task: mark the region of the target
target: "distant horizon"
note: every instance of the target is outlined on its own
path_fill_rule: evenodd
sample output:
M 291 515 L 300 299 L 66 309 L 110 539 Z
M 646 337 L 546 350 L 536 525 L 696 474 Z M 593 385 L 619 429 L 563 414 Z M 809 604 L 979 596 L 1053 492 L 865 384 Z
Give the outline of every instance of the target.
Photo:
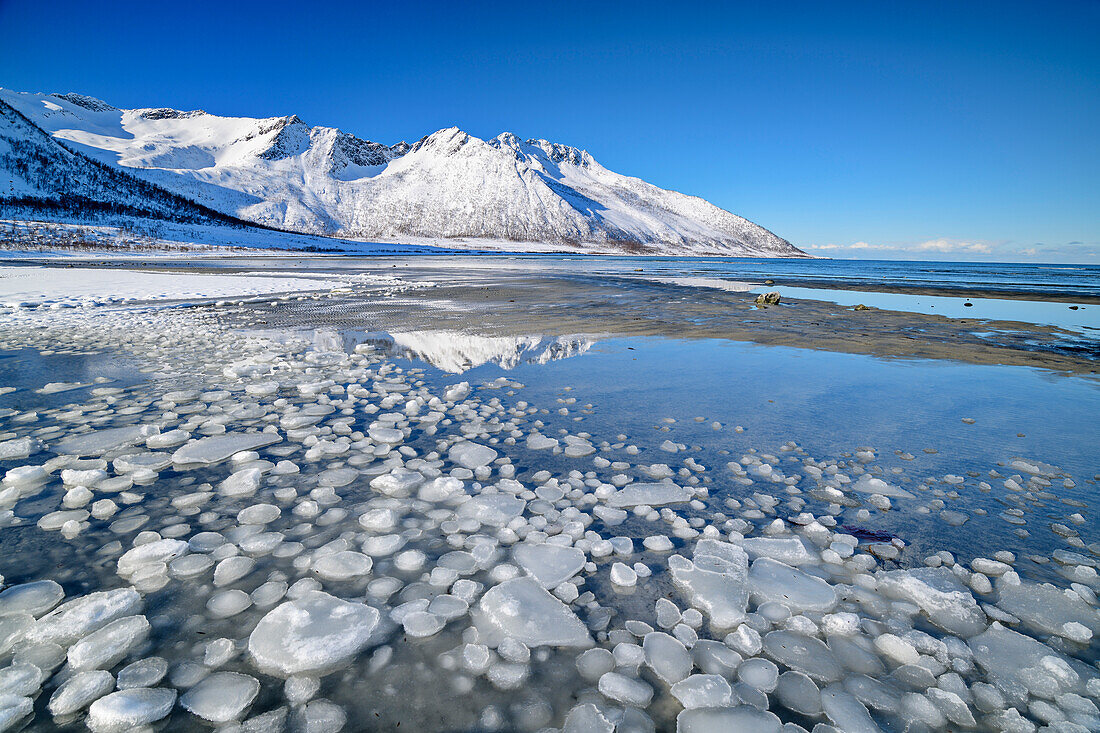
M 781 7 L 703 5 L 686 11 L 645 3 L 626 9 L 565 3 L 549 19 L 524 16 L 487 4 L 429 6 L 412 21 L 395 8 L 339 4 L 323 15 L 300 17 L 289 3 L 196 4 L 186 18 L 217 18 L 217 24 L 183 25 L 179 42 L 163 29 L 179 25 L 176 10 L 123 1 L 104 9 L 67 1 L 47 7 L 22 0 L 0 3 L 0 24 L 10 30 L 0 53 L 0 84 L 19 92 L 88 94 L 122 108 L 161 106 L 228 116 L 291 116 L 389 144 L 454 126 L 485 140 L 505 131 L 580 147 L 611 170 L 707 200 L 770 230 L 811 255 L 841 259 L 1077 264 L 1100 263 L 1100 54 L 1091 31 L 1100 26 L 1100 4 L 1086 2 L 969 4 L 933 3 L 910 9 L 855 3 L 833 8 L 803 2 Z

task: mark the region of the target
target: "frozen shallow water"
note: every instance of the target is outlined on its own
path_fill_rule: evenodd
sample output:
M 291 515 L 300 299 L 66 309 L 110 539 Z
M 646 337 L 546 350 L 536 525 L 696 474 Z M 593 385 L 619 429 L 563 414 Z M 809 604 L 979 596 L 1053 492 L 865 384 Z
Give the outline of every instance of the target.
M 727 730 L 1100 730 L 1097 650 L 1100 549 L 1091 510 L 1097 482 L 1100 396 L 1095 380 L 1028 368 L 908 361 L 708 339 L 585 336 L 549 338 L 408 330 L 387 334 L 292 328 L 243 331 L 224 315 L 240 303 L 192 308 L 96 307 L 8 310 L 0 324 L 0 388 L 0 460 L 0 730 L 19 729 L 312 730 L 722 731 Z M 352 291 L 384 303 L 400 286 L 349 282 Z

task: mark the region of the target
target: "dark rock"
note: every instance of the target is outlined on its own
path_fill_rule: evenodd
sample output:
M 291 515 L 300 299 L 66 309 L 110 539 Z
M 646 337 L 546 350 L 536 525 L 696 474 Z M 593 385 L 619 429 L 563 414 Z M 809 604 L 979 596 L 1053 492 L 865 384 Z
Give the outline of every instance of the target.
M 766 293 L 756 296 L 755 303 L 761 305 L 775 305 L 781 303 L 781 298 L 780 293 L 776 291 Z

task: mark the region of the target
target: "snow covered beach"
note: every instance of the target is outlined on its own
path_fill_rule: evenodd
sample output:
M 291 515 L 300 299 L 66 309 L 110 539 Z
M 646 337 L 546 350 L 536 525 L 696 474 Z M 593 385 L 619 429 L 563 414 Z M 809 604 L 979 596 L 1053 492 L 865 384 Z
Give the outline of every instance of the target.
M 615 730 L 1089 730 L 1099 727 L 1097 536 L 1090 508 L 1098 478 L 1094 331 L 1045 325 L 872 310 L 807 299 L 760 309 L 750 293 L 580 272 L 541 272 L 525 262 L 448 271 L 416 260 L 378 260 L 365 266 L 319 260 L 286 268 L 250 262 L 196 269 L 178 261 L 151 267 L 3 269 L 0 278 L 0 400 L 0 575 L 0 727 L 200 730 L 215 724 L 237 730 Z

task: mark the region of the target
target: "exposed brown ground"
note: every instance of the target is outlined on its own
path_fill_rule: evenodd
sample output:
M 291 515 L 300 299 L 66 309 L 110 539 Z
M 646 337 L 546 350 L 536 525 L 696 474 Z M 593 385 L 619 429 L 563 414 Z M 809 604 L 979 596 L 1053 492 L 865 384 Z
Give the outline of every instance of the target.
M 876 309 L 860 310 L 824 301 L 785 298 L 780 306 L 756 307 L 753 294 L 657 283 L 640 277 L 587 275 L 575 272 L 536 270 L 538 262 L 495 259 L 485 266 L 474 260 L 407 257 L 365 258 L 260 255 L 253 257 L 74 259 L 78 266 L 231 273 L 241 271 L 375 273 L 444 284 L 385 299 L 335 294 L 303 301 L 254 303 L 226 312 L 226 319 L 243 327 L 331 327 L 373 331 L 460 330 L 483 335 L 586 335 L 598 338 L 644 336 L 693 339 L 711 338 L 870 355 L 887 359 L 944 359 L 969 363 L 1037 367 L 1071 374 L 1096 375 L 1100 372 L 1100 342 L 1055 327 L 981 319 L 978 306 L 974 318 L 955 318 Z M 980 290 L 944 290 L 881 286 L 882 291 L 962 297 L 1009 297 L 1036 300 L 1057 299 Z M 776 279 L 775 286 L 838 287 L 833 283 Z M 32 264 L 64 266 L 70 263 L 47 258 Z M 1088 298 L 1074 298 L 1074 302 L 1093 302 Z
M 1095 375 L 1100 369 L 1100 344 L 1054 327 L 976 318 L 959 319 L 875 309 L 857 311 L 850 307 L 814 300 L 786 300 L 779 306 L 755 307 L 752 295 L 705 288 L 688 288 L 629 279 L 499 273 L 461 276 L 452 284 L 407 292 L 395 298 L 375 301 L 352 297 L 329 297 L 321 300 L 281 303 L 275 308 L 250 308 L 237 314 L 243 325 L 265 321 L 267 325 L 328 326 L 361 330 L 460 330 L 483 335 L 589 335 L 598 337 L 649 336 L 692 339 L 717 338 L 765 344 L 863 354 L 890 359 L 947 359 L 976 364 L 995 364 L 1036 367 L 1077 374 Z M 430 272 L 415 273 L 440 283 Z

